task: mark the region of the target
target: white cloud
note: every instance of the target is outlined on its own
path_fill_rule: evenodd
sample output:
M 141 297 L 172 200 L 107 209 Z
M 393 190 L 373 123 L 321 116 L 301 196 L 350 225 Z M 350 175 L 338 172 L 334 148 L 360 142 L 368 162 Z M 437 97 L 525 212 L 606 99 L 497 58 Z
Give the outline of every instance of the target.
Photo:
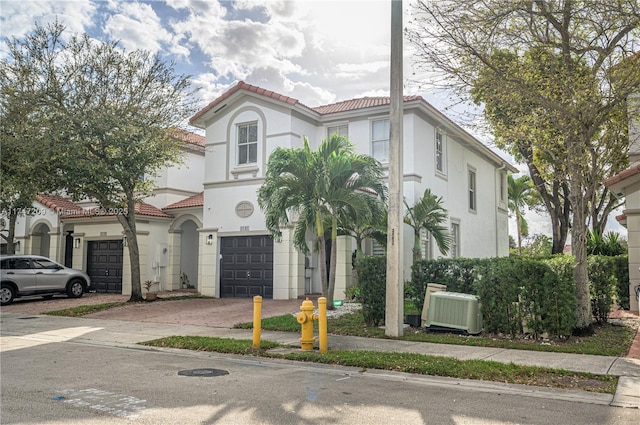
M 167 43 L 171 41 L 173 37 L 169 32 L 162 27 L 160 19 L 149 4 L 124 2 L 122 3 L 114 3 L 115 10 L 105 23 L 104 32 L 114 40 L 118 40 L 125 49 L 130 50 L 143 49 L 155 54 L 161 50 L 163 43 Z
M 3 38 L 21 38 L 34 29 L 36 22 L 43 26 L 57 21 L 66 27 L 69 33 L 85 33 L 86 29 L 92 26 L 97 8 L 96 4 L 92 2 L 58 1 L 2 1 L 2 13 L 0 19 L 1 34 Z M 0 51 L 0 57 L 5 57 L 6 50 L 3 42 Z

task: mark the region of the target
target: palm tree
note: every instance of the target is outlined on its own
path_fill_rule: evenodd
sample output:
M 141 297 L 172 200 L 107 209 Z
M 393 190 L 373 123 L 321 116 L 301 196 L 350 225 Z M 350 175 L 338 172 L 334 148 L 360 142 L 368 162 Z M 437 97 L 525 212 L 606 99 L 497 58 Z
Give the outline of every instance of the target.
M 421 229 L 424 229 L 433 236 L 439 249 L 442 254 L 446 254 L 450 247 L 450 236 L 446 227 L 441 224 L 446 221 L 448 215 L 447 211 L 443 206 L 443 199 L 433 194 L 430 189 L 426 189 L 422 197 L 416 201 L 413 207 L 409 207 L 405 199 L 404 203 L 407 210 L 404 218 L 404 222 L 413 228 L 414 234 L 413 261 L 415 261 L 421 258 L 420 233 Z
M 536 203 L 539 197 L 531 179 L 528 175 L 524 175 L 514 180 L 513 175 L 508 175 L 508 207 L 511 212 L 515 214 L 518 240 L 518 252 L 520 256 L 522 252 L 522 236 L 528 234 L 528 225 L 523 214 L 524 207 L 530 207 Z
M 327 308 L 332 308 L 335 283 L 338 223 L 366 221 L 370 218 L 377 202 L 386 200 L 386 188 L 382 182 L 383 170 L 379 162 L 369 156 L 357 154 L 348 140 L 344 136 L 334 135 L 327 139 L 323 140 L 317 151 L 312 151 L 305 137 L 303 148 L 278 148 L 271 154 L 267 166 L 265 181 L 258 191 L 258 202 L 266 217 L 266 227 L 277 238 L 281 235 L 280 227 L 288 224 L 292 221 L 292 214 L 297 214 L 294 229 L 294 246 L 305 253 L 310 252 L 306 242 L 307 231 L 312 229 L 320 258 L 326 258 L 325 235 L 325 223 L 329 223 L 331 234 L 331 253 L 328 278 L 324 261 L 319 261 L 323 292 L 327 299 Z

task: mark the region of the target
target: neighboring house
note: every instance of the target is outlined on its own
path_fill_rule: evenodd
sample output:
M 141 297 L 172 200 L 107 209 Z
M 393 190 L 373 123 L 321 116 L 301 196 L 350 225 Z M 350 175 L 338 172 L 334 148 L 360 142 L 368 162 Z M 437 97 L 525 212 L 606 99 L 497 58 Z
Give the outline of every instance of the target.
M 640 287 L 640 95 L 636 95 L 628 99 L 629 133 L 629 151 L 628 151 L 630 167 L 604 181 L 606 187 L 617 196 L 625 198 L 625 208 L 622 214 L 615 218 L 628 230 L 629 273 L 630 311 L 639 312 L 639 305 L 635 287 Z
M 156 187 L 151 196 L 136 205 L 136 226 L 140 255 L 141 279 L 159 282 L 161 290 L 171 290 L 180 288 L 182 272 L 188 275 L 190 284 L 197 288 L 198 282 L 198 229 L 202 227 L 202 180 L 204 173 L 204 137 L 185 131 L 179 131 L 178 135 L 183 142 L 183 163 L 159 170 L 158 174 L 144 178 L 156 180 Z M 87 271 L 92 280 L 92 288 L 102 292 L 113 292 L 129 294 L 131 290 L 129 254 L 122 227 L 114 215 L 118 211 L 103 211 L 92 201 L 75 202 L 60 196 L 39 194 L 29 215 L 19 217 L 16 226 L 16 252 L 43 255 L 69 266 Z
M 206 131 L 203 225 L 200 231 L 199 289 L 202 294 L 219 297 L 261 295 L 268 298 L 289 299 L 321 291 L 317 252 L 306 257 L 292 246 L 292 228 L 282 229 L 282 240 L 275 243 L 265 228 L 264 217 L 257 204 L 256 192 L 264 180 L 269 154 L 277 147 L 300 148 L 306 136 L 314 150 L 323 139 L 334 133 L 347 136 L 359 153 L 372 155 L 388 169 L 389 137 L 389 97 L 367 97 L 311 108 L 295 99 L 240 82 L 192 117 L 190 124 Z M 492 257 L 508 255 L 509 250 L 506 175 L 517 170 L 419 96 L 406 96 L 404 100 L 403 144 L 404 196 L 410 206 L 429 187 L 436 196 L 442 196 L 449 215 L 448 225 L 453 241 L 449 257 Z M 352 251 L 356 248 L 353 238 L 343 236 L 338 239 L 338 257 L 335 298 L 340 299 L 345 288 L 352 284 Z M 406 280 L 410 279 L 413 239 L 411 229 L 406 225 L 404 236 L 404 274 Z M 426 259 L 442 256 L 432 241 L 425 237 L 423 249 Z M 368 254 L 380 248 L 369 244 Z

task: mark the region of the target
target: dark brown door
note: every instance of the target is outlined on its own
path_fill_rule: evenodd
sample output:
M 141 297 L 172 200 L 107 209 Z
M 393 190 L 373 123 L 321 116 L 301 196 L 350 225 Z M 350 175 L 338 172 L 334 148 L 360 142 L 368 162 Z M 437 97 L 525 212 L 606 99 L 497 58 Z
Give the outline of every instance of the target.
M 88 244 L 88 251 L 87 272 L 91 279 L 91 289 L 100 292 L 107 292 L 122 293 L 123 249 L 122 240 L 110 240 L 108 241 L 90 241 Z
M 269 236 L 238 236 L 221 238 L 221 297 L 251 297 L 259 295 L 265 298 L 273 298 L 273 239 Z

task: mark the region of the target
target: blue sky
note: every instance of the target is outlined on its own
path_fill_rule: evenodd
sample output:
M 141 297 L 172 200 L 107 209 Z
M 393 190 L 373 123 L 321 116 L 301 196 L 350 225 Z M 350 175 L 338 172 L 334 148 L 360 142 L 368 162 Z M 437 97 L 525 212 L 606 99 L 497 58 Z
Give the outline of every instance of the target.
M 175 62 L 177 71 L 190 75 L 195 86 L 199 87 L 198 98 L 201 106 L 205 106 L 240 80 L 292 97 L 311 107 L 364 96 L 384 96 L 389 94 L 390 0 L 304 1 L 194 1 L 190 0 L 134 1 L 0 0 L 0 33 L 2 37 L 22 37 L 33 29 L 36 23 L 46 24 L 57 20 L 65 25 L 69 32 L 85 33 L 101 41 L 118 41 L 125 50 L 145 49 Z M 412 65 L 410 48 L 405 41 L 405 94 L 420 95 L 471 132 L 468 108 L 452 107 L 458 100 L 431 90 L 427 80 L 420 85 L 409 83 L 407 76 L 421 75 Z M 548 219 L 528 214 L 531 233 L 551 233 Z M 614 220 L 610 220 L 614 230 L 626 233 Z M 0 57 L 6 56 L 6 49 L 0 45 Z M 405 21 L 409 1 L 405 0 Z M 482 138 L 489 145 L 490 140 Z

